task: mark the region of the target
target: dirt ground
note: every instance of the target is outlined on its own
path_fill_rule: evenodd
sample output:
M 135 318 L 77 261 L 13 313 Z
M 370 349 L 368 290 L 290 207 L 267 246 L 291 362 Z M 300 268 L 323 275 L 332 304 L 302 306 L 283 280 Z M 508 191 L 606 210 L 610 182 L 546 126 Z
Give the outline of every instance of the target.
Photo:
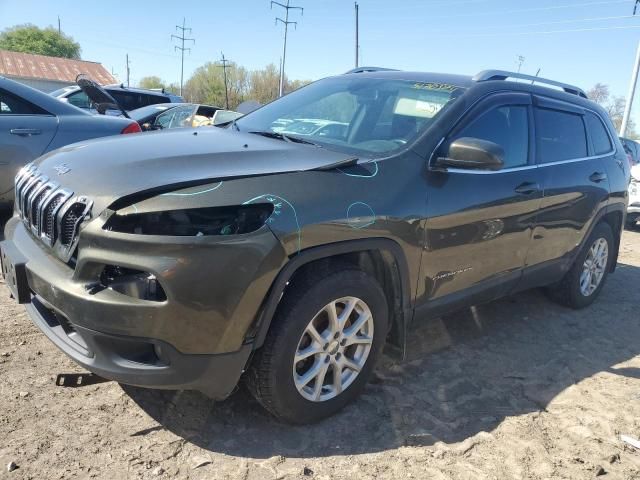
M 198 393 L 151 391 L 107 382 L 74 388 L 55 386 L 56 375 L 83 372 L 34 327 L 21 307 L 9 300 L 6 285 L 0 284 L 0 479 L 57 479 L 76 478 L 123 479 L 152 478 L 265 480 L 270 479 L 590 479 L 602 474 L 604 479 L 640 479 L 640 451 L 623 445 L 620 433 L 640 438 L 640 232 L 625 232 L 618 271 L 610 277 L 598 302 L 584 311 L 572 311 L 551 303 L 540 291 L 531 291 L 422 324 L 414 333 L 406 363 L 386 356 L 363 396 L 340 414 L 317 425 L 302 427 L 283 426 L 265 414 L 242 388 L 225 402 L 215 404 Z M 13 461 L 19 467 L 9 474 L 5 465 Z

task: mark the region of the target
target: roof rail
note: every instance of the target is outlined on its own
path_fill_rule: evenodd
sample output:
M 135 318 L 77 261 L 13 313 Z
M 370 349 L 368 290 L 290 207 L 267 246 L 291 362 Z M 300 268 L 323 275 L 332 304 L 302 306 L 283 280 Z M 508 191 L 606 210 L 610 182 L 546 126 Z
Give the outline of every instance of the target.
M 345 72 L 345 74 L 364 73 L 368 72 L 387 71 L 399 71 L 396 69 L 387 68 L 379 67 L 359 67 Z
M 478 82 L 493 80 L 506 80 L 510 78 L 528 80 L 532 83 L 538 83 L 556 86 L 564 90 L 565 92 L 587 98 L 586 93 L 578 87 L 567 84 L 544 78 L 520 73 L 498 70 L 486 70 L 480 72 L 473 77 L 472 80 Z

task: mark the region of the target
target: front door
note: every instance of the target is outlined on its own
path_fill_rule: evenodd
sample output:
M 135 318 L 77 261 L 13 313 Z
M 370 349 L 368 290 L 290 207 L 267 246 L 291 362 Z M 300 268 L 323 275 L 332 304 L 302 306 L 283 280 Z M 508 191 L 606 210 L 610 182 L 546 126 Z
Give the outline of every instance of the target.
M 428 174 L 426 235 L 422 266 L 424 285 L 420 285 L 417 306 L 429 311 L 449 308 L 459 301 L 467 303 L 504 295 L 517 282 L 522 271 L 530 243 L 532 229 L 541 198 L 537 168 L 533 161 L 531 141 L 531 96 L 524 93 L 500 93 L 487 98 L 472 109 L 444 140 L 434 157 L 446 155 L 449 145 L 458 138 L 469 137 L 490 141 L 501 146 L 505 151 L 503 168 L 498 171 L 470 169 L 449 168 L 445 171 L 431 170 Z

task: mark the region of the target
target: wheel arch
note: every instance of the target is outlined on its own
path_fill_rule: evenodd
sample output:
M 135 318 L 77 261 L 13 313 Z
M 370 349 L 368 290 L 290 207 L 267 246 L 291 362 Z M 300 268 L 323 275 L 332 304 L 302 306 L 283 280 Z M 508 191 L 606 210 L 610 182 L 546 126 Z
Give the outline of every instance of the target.
M 624 204 L 614 204 L 609 206 L 603 211 L 599 220 L 607 223 L 611 228 L 614 238 L 614 250 L 613 254 L 614 262 L 612 260 L 610 272 L 614 272 L 616 268 L 623 227 L 625 222 L 626 210 Z
M 400 349 L 404 356 L 406 329 L 411 319 L 412 311 L 411 293 L 408 264 L 402 247 L 395 241 L 385 238 L 373 238 L 339 242 L 307 249 L 294 256 L 281 270 L 274 281 L 266 297 L 257 320 L 245 338 L 245 343 L 252 342 L 254 350 L 260 348 L 263 344 L 281 299 L 288 285 L 295 280 L 296 275 L 303 274 L 307 269 L 336 262 L 349 262 L 357 265 L 379 281 L 385 292 L 390 310 L 390 323 L 389 342 Z
M 624 204 L 620 203 L 614 203 L 606 206 L 600 209 L 596 214 L 588 230 L 580 242 L 579 247 L 575 249 L 572 257 L 571 264 L 579 252 L 583 249 L 591 234 L 597 225 L 603 222 L 608 224 L 612 231 L 614 237 L 613 256 L 614 260 L 611 264 L 610 273 L 615 272 L 621 239 L 622 231 L 625 219 L 626 211 Z

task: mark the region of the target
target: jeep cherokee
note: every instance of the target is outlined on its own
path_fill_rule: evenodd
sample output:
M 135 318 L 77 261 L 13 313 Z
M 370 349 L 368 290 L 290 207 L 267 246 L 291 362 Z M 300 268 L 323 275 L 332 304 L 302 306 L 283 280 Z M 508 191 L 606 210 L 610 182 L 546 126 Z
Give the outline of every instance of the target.
M 412 322 L 530 288 L 546 286 L 555 299 L 575 309 L 590 305 L 615 267 L 628 198 L 629 173 L 625 152 L 606 113 L 577 87 L 509 72 L 485 71 L 473 77 L 371 69 L 320 80 L 230 123 L 226 129 L 188 129 L 90 141 L 59 149 L 26 166 L 15 179 L 16 205 L 0 246 L 4 275 L 13 295 L 45 335 L 77 363 L 101 376 L 127 384 L 157 388 L 198 390 L 218 400 L 231 394 L 242 375 L 259 402 L 281 420 L 298 423 L 316 421 L 341 409 L 361 392 L 386 342 L 403 349 Z M 331 122 L 345 127 L 298 136 L 281 127 L 294 121 Z

